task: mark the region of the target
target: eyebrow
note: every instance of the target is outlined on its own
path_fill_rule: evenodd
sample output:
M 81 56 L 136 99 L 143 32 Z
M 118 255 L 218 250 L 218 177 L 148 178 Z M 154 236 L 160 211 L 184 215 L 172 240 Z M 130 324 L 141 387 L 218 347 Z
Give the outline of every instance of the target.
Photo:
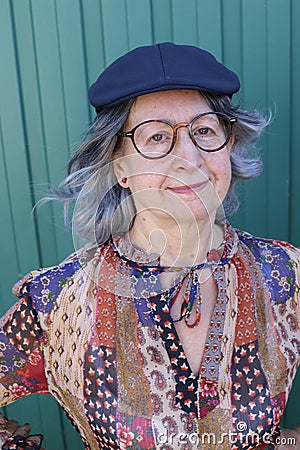
M 143 120 L 130 127 L 129 128 L 128 132 L 129 132 L 140 125 L 146 122 L 151 121 L 165 122 L 174 126 L 181 123 L 188 124 L 192 122 L 196 117 L 209 113 L 212 118 L 213 116 L 213 114 L 217 114 L 219 112 L 217 111 L 213 111 L 209 110 L 211 111 L 207 111 L 194 115 L 190 120 L 186 121 L 182 121 L 176 122 L 177 121 L 172 121 L 168 118 L 146 118 Z

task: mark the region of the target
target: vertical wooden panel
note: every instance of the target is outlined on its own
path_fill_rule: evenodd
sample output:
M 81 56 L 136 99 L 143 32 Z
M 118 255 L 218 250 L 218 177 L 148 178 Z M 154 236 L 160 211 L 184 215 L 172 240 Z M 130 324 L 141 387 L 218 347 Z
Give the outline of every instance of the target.
M 15 281 L 17 276 L 20 272 L 20 267 L 13 217 L 11 206 L 11 199 L 7 177 L 7 172 L 3 144 L 1 122 L 0 124 L 0 206 L 1 213 L 0 218 L 0 223 L 1 235 L 0 239 L 1 257 L 2 262 L 1 267 L 0 292 L 0 314 L 3 315 L 9 304 L 13 303 L 11 288 Z
M 151 4 L 152 8 L 153 32 L 154 42 L 164 42 L 168 41 L 168 42 L 173 40 L 172 19 L 172 0 L 163 0 L 165 1 L 157 0 L 152 0 Z
M 103 33 L 105 53 L 105 62 L 106 66 L 123 54 L 129 49 L 129 40 L 127 19 L 126 0 L 112 0 L 108 2 L 104 0 L 101 4 L 102 6 L 102 15 Z
M 29 217 L 28 213 L 32 205 L 32 200 L 29 188 L 30 177 L 26 149 L 26 139 L 22 119 L 23 110 L 22 97 L 19 87 L 19 70 L 15 39 L 15 29 L 11 5 L 7 0 L 0 3 L 0 17 L 5 19 L 0 29 L 0 53 L 4 58 L 1 70 L 4 89 L 2 93 L 0 105 L 1 125 L 2 168 L 5 172 L 3 179 L 5 183 L 5 191 L 10 202 L 8 221 L 12 218 L 13 222 L 11 231 L 4 228 L 3 232 L 8 232 L 7 236 L 1 234 L 6 243 L 2 246 L 7 249 L 7 244 L 13 240 L 15 244 L 12 248 L 12 258 L 16 258 L 18 265 L 18 275 L 29 266 L 39 262 L 35 231 L 34 227 L 29 227 Z M 32 416 L 38 415 L 38 404 L 32 396 L 29 401 Z M 10 289 L 4 294 L 3 303 L 5 307 L 11 296 Z M 6 288 L 6 280 L 2 278 L 1 283 Z M 37 418 L 37 426 L 41 427 L 41 421 Z M 9 264 L 9 259 L 0 266 Z M 10 405 L 11 411 L 15 410 L 14 405 Z M 33 252 L 30 253 L 29 241 Z M 21 410 L 19 416 L 23 416 Z
M 244 104 L 249 108 L 256 108 L 261 109 L 266 107 L 267 103 L 267 38 L 266 23 L 267 19 L 266 0 L 254 0 L 250 3 L 244 0 L 242 2 L 242 25 L 243 59 L 242 88 L 241 92 Z M 257 179 L 248 181 L 245 187 L 244 209 L 245 211 L 245 224 L 250 232 L 260 235 L 267 235 L 267 181 L 265 175 Z M 265 152 L 267 139 L 266 141 L 266 135 L 260 142 L 260 146 L 265 146 L 262 154 L 264 163 L 267 163 L 267 157 Z M 259 222 L 256 220 L 259 216 Z
M 138 46 L 151 44 L 153 42 L 153 38 L 152 21 L 151 23 L 152 16 L 150 0 L 126 0 L 126 9 L 128 29 L 128 41 L 129 49 L 132 49 Z
M 79 0 L 64 0 L 63 2 L 59 1 L 56 2 L 57 8 L 57 25 L 59 45 L 59 53 L 61 72 L 64 107 L 66 114 L 66 126 L 69 146 L 67 150 L 76 148 L 82 137 L 82 134 L 86 129 L 89 123 L 89 117 L 86 93 L 86 88 L 87 84 L 85 66 L 85 55 L 83 43 L 83 34 L 81 12 L 80 4 Z M 69 20 L 71 9 L 72 11 L 72 20 Z
M 41 115 L 43 121 L 44 131 L 44 138 L 48 161 L 49 181 L 51 186 L 57 185 L 64 175 L 67 160 L 69 156 L 70 142 L 70 138 L 67 123 L 67 118 L 70 111 L 66 111 L 65 97 L 62 72 L 61 53 L 58 30 L 56 2 L 43 0 L 32 0 L 32 16 L 34 31 L 34 41 L 36 56 L 36 60 L 40 91 Z M 57 245 L 57 251 L 59 259 L 63 259 L 67 254 L 73 250 L 71 233 L 66 233 L 63 223 L 63 210 L 60 205 L 53 204 L 53 215 L 52 219 L 55 226 L 55 234 Z
M 290 99 L 290 116 L 289 114 L 290 123 L 285 125 L 288 131 L 283 134 L 289 133 L 290 137 L 290 148 L 282 147 L 279 161 L 284 158 L 286 152 L 290 151 L 290 160 L 289 173 L 290 178 L 289 188 L 289 196 L 290 216 L 286 220 L 289 226 L 289 239 L 296 245 L 300 247 L 300 210 L 299 205 L 300 183 L 299 171 L 300 165 L 300 153 L 299 148 L 300 144 L 300 129 L 299 125 L 300 109 L 300 55 L 299 51 L 300 37 L 299 21 L 300 15 L 300 3 L 296 0 L 292 0 L 290 5 L 291 35 L 290 62 L 289 60 L 290 74 L 290 84 L 289 89 Z M 300 394 L 300 369 L 298 369 L 297 377 L 294 383 L 288 403 L 284 421 L 284 426 L 293 427 L 299 425 L 300 411 L 300 404 L 299 400 Z M 284 96 L 284 87 L 282 96 Z
M 18 51 L 19 75 L 19 87 L 22 94 L 23 102 L 23 124 L 26 135 L 26 153 L 27 151 L 30 167 L 30 183 L 37 188 L 32 189 L 33 201 L 35 203 L 43 196 L 47 193 L 49 185 L 48 155 L 44 137 L 44 127 L 43 118 L 41 114 L 40 93 L 40 89 L 38 77 L 35 51 L 34 34 L 30 4 L 29 2 L 24 2 L 20 3 L 15 1 L 11 3 L 12 7 L 16 33 L 16 44 Z M 56 242 L 54 225 L 49 219 L 53 210 L 52 205 L 49 204 L 42 208 L 36 216 L 36 220 L 38 233 L 37 237 L 40 250 L 40 259 L 39 264 L 45 266 L 56 263 L 58 256 Z
M 29 212 L 32 206 L 32 199 L 29 187 L 30 183 L 29 163 L 27 158 L 26 137 L 24 134 L 24 130 L 22 117 L 23 113 L 23 103 L 20 94 L 18 75 L 18 62 L 15 51 L 14 29 L 11 14 L 9 1 L 5 1 L 0 3 L 0 17 L 3 18 L 0 29 L 0 53 L 3 59 L 3 64 L 1 68 L 2 83 L 3 89 L 2 88 L 0 107 L 1 118 L 2 140 L 5 161 L 8 186 L 11 197 L 11 208 L 14 219 L 14 224 L 16 244 L 20 265 L 19 270 L 22 272 L 30 269 L 30 264 L 39 265 L 39 258 L 36 240 L 35 228 L 32 224 Z M 31 242 L 31 248 L 27 243 Z
M 81 13 L 83 32 L 83 38 L 85 58 L 85 67 L 87 83 L 85 93 L 87 96 L 87 88 L 93 83 L 105 66 L 105 55 L 102 18 L 102 12 L 101 3 L 97 0 L 90 0 L 89 2 L 81 1 Z M 94 109 L 89 105 L 89 120 L 91 122 L 95 115 Z
M 48 153 L 49 163 L 50 179 L 52 183 L 57 183 L 61 178 L 64 172 L 65 164 L 69 154 L 69 139 L 67 126 L 66 122 L 67 116 L 63 86 L 61 61 L 60 46 L 58 30 L 56 2 L 43 0 L 32 0 L 32 8 L 35 44 L 37 66 L 40 88 L 40 97 L 45 134 L 45 141 Z
M 222 23 L 221 27 L 222 31 L 222 36 L 221 36 L 223 52 L 223 62 L 227 65 L 241 77 L 242 73 L 242 33 L 241 35 L 242 27 L 242 5 L 240 0 L 228 0 L 222 2 L 221 15 L 221 19 Z
M 174 42 L 184 44 L 188 43 L 190 44 L 197 45 L 197 37 L 198 33 L 197 28 L 196 5 L 196 0 L 186 0 L 184 3 L 180 0 L 172 0 L 172 12 L 173 34 L 173 38 Z
M 201 47 L 206 49 L 213 53 L 218 59 L 223 60 L 223 51 L 222 28 L 222 17 L 221 0 L 212 0 L 209 2 L 201 1 L 196 3 L 197 25 L 197 44 Z
M 239 0 L 229 0 L 222 3 L 222 25 L 223 59 L 225 64 L 232 70 L 236 72 L 241 80 L 242 82 L 243 66 L 243 51 L 242 28 L 242 2 Z M 242 229 L 246 229 L 246 223 L 245 210 L 242 206 L 231 220 L 233 224 L 237 224 Z M 238 193 L 239 201 L 241 205 L 245 205 L 245 188 L 244 183 L 238 185 L 236 189 Z M 241 102 L 241 94 L 238 93 L 233 96 L 233 101 L 237 104 Z
M 289 236 L 289 205 L 288 198 L 289 194 L 290 144 L 290 136 L 289 132 L 290 118 L 290 87 L 291 65 L 291 43 L 290 39 L 291 27 L 290 23 L 291 19 L 289 5 L 291 1 L 281 0 L 274 0 L 272 4 L 268 3 L 268 25 L 267 44 L 268 52 L 267 93 L 268 97 L 267 104 L 272 106 L 275 102 L 277 111 L 273 123 L 269 128 L 268 137 L 268 159 L 266 168 L 268 183 L 268 234 L 273 237 L 288 240 Z M 272 44 L 276 41 L 276 46 Z
M 300 247 L 300 211 L 299 204 L 300 182 L 299 172 L 300 164 L 300 129 L 299 125 L 300 111 L 300 54 L 299 50 L 300 42 L 300 29 L 299 25 L 300 15 L 300 2 L 293 0 L 291 7 L 291 57 L 290 62 L 291 74 L 290 78 L 291 82 L 290 92 L 291 100 L 291 110 L 290 119 L 291 119 L 288 130 L 290 130 L 291 142 L 290 177 L 290 240 Z

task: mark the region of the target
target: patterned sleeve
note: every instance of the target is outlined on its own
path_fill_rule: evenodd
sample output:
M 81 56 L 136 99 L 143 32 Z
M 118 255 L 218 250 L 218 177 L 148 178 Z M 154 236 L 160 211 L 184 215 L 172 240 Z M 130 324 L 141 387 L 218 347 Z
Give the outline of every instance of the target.
M 300 331 L 300 248 L 293 247 L 292 245 L 287 244 L 285 249 L 288 253 L 290 257 L 293 262 L 293 265 L 295 269 L 295 302 L 298 320 L 298 326 Z
M 296 288 L 298 296 L 297 304 L 298 310 L 298 317 L 299 329 L 300 327 L 300 248 L 297 248 L 296 251 L 296 257 L 295 261 L 296 265 Z
M 45 337 L 41 327 L 37 311 L 33 307 L 31 298 L 29 292 L 29 284 L 26 283 L 19 287 L 19 300 L 3 317 L 0 321 L 0 406 L 4 406 L 24 396 L 34 393 L 48 393 L 48 389 L 44 369 L 44 365 L 43 346 Z M 20 448 L 25 449 L 29 448 L 40 449 L 42 437 L 38 435 L 29 437 L 30 428 L 28 424 L 21 426 L 16 422 L 0 416 L 0 441 L 1 449 Z
M 296 295 L 297 299 L 296 299 L 298 315 L 298 320 L 299 328 L 300 330 L 300 247 L 298 248 L 294 248 L 292 251 L 292 257 L 294 261 L 296 273 Z

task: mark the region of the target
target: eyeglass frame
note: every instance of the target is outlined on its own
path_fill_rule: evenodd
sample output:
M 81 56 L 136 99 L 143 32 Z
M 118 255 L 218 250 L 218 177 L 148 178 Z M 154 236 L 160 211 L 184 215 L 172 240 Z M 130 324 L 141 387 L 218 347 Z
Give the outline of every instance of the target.
M 232 135 L 233 124 L 237 122 L 237 118 L 233 117 L 230 117 L 225 114 L 220 112 L 211 111 L 204 113 L 195 116 L 189 123 L 183 122 L 173 125 L 170 121 L 159 119 L 150 119 L 142 122 L 138 124 L 128 132 L 120 132 L 116 133 L 120 136 L 130 138 L 137 152 L 147 159 L 161 159 L 170 154 L 174 147 L 176 142 L 178 129 L 183 127 L 188 128 L 190 137 L 194 145 L 204 151 L 208 153 L 213 153 L 218 151 L 225 147 L 228 143 Z M 134 138 L 134 133 L 140 126 L 151 122 L 155 122 L 164 123 L 168 125 L 172 128 L 173 132 L 173 137 L 172 142 L 170 148 L 167 153 L 162 155 L 153 157 L 147 156 L 143 153 L 139 149 L 136 145 Z M 216 149 L 212 150 L 203 149 L 196 141 L 193 136 L 192 127 L 193 123 L 198 119 L 203 116 L 209 115 L 212 114 L 219 116 L 222 116 L 228 120 L 230 125 L 230 130 L 224 144 Z

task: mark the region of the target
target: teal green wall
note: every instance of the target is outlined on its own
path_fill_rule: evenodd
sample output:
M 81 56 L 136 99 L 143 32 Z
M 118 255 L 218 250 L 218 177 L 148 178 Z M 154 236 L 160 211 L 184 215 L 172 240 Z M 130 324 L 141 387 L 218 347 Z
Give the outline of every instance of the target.
M 64 229 L 62 206 L 49 203 L 41 208 L 36 216 L 31 214 L 32 207 L 47 191 L 48 185 L 54 185 L 63 177 L 67 159 L 80 140 L 81 134 L 94 115 L 87 102 L 87 88 L 105 66 L 121 54 L 137 46 L 165 40 L 199 45 L 209 50 L 240 75 L 242 85 L 241 98 L 246 107 L 255 107 L 267 112 L 269 107 L 276 112 L 274 121 L 260 143 L 265 165 L 264 175 L 246 185 L 241 191 L 241 209 L 234 221 L 238 226 L 258 235 L 289 240 L 300 246 L 300 210 L 299 206 L 300 178 L 298 174 L 300 166 L 300 128 L 298 124 L 300 113 L 300 0 L 72 0 L 0 0 L 0 82 L 1 90 L 0 113 L 0 233 L 1 239 L 0 308 L 2 313 L 15 301 L 10 291 L 13 283 L 33 268 L 55 264 L 73 250 L 71 234 Z M 35 432 L 43 432 L 47 450 L 75 450 L 84 448 L 54 401 L 46 397 L 31 396 L 6 408 L 6 413 L 22 422 L 31 421 Z M 299 376 L 286 415 L 286 424 L 291 426 L 300 421 L 300 381 Z

